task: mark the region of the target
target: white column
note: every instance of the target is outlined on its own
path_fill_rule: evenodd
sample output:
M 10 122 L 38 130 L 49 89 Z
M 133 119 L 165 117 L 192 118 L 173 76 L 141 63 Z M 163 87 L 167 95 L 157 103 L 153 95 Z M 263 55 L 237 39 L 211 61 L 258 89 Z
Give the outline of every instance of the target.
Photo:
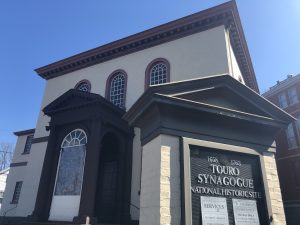
M 166 135 L 160 135 L 143 146 L 142 165 L 141 190 L 140 205 L 140 225 L 179 225 L 181 216 L 180 185 L 180 171 L 179 148 L 179 139 L 180 138 Z

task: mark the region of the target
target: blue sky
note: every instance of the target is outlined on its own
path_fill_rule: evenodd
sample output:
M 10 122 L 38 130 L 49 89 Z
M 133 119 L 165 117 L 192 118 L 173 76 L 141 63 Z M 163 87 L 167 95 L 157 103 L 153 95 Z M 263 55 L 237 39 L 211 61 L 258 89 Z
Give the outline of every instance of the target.
M 225 2 L 220 0 L 159 0 L 146 1 L 136 0 L 119 1 L 113 0 L 108 1 L 92 0 L 85 1 L 81 0 L 1 0 L 0 5 L 0 75 L 2 83 L 0 90 L 1 101 L 0 114 L 0 142 L 8 142 L 15 143 L 16 138 L 11 132 L 35 127 L 44 91 L 45 81 L 34 72 L 36 68 L 118 39 L 182 17 Z M 277 81 L 285 79 L 287 74 L 300 74 L 300 0 L 237 0 L 238 7 L 248 45 L 261 92 L 265 91 Z

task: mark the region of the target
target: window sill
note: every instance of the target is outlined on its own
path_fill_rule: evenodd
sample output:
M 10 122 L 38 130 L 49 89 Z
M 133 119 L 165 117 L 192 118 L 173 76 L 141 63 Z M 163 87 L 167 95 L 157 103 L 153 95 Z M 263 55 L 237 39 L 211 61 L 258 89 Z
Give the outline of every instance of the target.
M 292 104 L 288 105 L 288 107 L 291 106 L 293 106 L 299 103 L 299 102 L 299 101 Z

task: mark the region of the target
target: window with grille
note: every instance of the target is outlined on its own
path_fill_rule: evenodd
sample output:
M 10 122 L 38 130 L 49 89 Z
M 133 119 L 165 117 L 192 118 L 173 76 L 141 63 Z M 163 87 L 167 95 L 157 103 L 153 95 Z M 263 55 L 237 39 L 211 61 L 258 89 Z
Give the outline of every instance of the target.
M 19 182 L 16 182 L 15 188 L 12 200 L 11 204 L 12 202 L 12 204 L 16 204 L 18 203 L 21 191 L 22 185 L 23 182 L 21 181 L 17 181 Z
M 82 81 L 81 81 L 76 85 L 75 89 L 82 91 L 89 92 L 90 92 L 91 88 L 91 87 L 90 83 L 86 80 Z
M 69 195 L 67 196 L 76 195 L 81 195 L 81 189 L 83 181 L 84 166 L 85 160 L 87 137 L 84 131 L 80 129 L 75 129 L 66 136 L 63 141 L 61 146 L 60 157 L 58 166 L 58 170 L 56 178 L 56 182 L 54 194 L 56 196 L 62 196 Z
M 286 108 L 288 105 L 287 99 L 285 93 L 281 93 L 280 95 L 279 93 L 278 99 L 280 108 Z
M 287 94 L 288 92 L 289 105 L 294 105 L 292 104 L 298 103 L 298 99 L 297 92 L 295 87 L 288 89 Z
M 109 95 L 109 99 L 112 103 L 121 108 L 124 108 L 125 106 L 125 91 L 126 78 L 125 74 L 121 73 L 118 73 L 114 74 L 111 80 L 110 85 Z
M 24 149 L 23 154 L 29 154 L 30 153 L 33 137 L 33 135 L 29 135 L 31 136 L 27 136 L 26 143 Z
M 167 75 L 168 69 L 166 64 L 162 62 L 157 62 L 159 63 L 154 64 L 151 69 L 150 72 L 150 86 L 153 85 L 165 83 L 167 82 Z
M 297 144 L 294 131 L 293 124 L 291 123 L 288 127 L 286 131 L 286 132 L 288 147 L 290 149 L 296 148 Z

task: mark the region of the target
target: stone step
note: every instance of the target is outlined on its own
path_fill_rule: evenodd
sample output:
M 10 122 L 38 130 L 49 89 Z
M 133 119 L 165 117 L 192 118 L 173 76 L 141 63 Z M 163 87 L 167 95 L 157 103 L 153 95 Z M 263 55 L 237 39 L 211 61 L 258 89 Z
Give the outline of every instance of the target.
M 77 224 L 70 222 L 33 222 L 18 220 L 6 220 L 4 223 L 4 220 L 2 224 L 0 221 L 0 225 L 80 225 L 82 224 Z M 114 224 L 101 223 L 97 224 L 93 224 L 96 225 L 131 225 L 129 224 Z
M 58 221 L 54 221 L 40 222 L 29 220 L 25 218 L 25 219 L 21 217 L 0 217 L 0 225 L 83 225 L 81 224 L 80 224 L 72 222 Z M 124 224 L 125 223 L 120 224 L 114 223 L 104 223 L 92 224 L 95 225 L 137 225 L 140 223 L 137 221 L 131 221 L 131 222 Z
M 70 222 L 25 222 L 20 225 L 80 225 L 82 224 L 77 224 Z M 112 223 L 114 224 L 109 223 L 111 224 L 105 223 L 106 224 L 102 223 L 98 223 L 97 225 L 131 225 L 129 224 L 118 224 Z
M 77 224 L 70 222 L 30 222 L 26 221 L 28 222 L 23 222 L 22 225 L 79 225 L 81 224 Z

